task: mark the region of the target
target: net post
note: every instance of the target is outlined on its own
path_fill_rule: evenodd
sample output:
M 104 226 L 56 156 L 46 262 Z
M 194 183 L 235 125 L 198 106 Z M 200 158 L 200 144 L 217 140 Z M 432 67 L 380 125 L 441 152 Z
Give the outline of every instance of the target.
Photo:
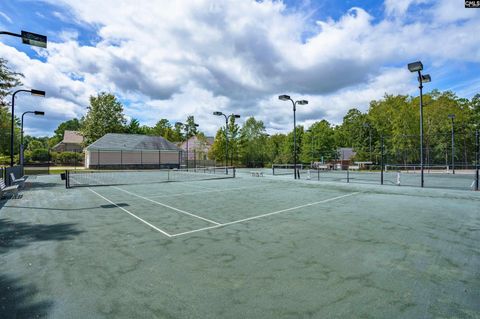
M 231 168 L 233 169 L 233 178 L 237 177 L 236 176 L 236 168 L 235 167 Z
M 318 167 L 317 168 L 317 181 L 321 180 L 320 179 L 320 172 L 319 174 L 320 171 Z
M 69 189 L 70 188 L 69 181 L 69 170 L 65 170 L 65 185 L 66 189 Z
M 351 182 L 349 180 L 349 170 L 347 167 L 347 183 Z
M 385 184 L 384 183 L 384 137 L 382 134 L 381 141 L 381 185 Z

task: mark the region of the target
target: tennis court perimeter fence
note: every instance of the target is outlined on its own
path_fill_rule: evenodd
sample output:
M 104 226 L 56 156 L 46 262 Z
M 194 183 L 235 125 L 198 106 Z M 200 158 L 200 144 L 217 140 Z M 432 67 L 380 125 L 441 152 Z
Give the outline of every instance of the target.
M 368 165 L 359 165 L 355 158 L 350 159 L 350 165 L 337 165 L 333 162 L 322 165 L 296 164 L 301 179 L 354 183 L 363 183 L 404 186 L 421 186 L 422 175 L 424 182 L 424 187 L 469 190 L 479 190 L 479 135 L 477 131 L 475 134 L 457 134 L 454 140 L 451 135 L 426 135 L 424 139 L 423 158 L 423 166 L 421 163 L 420 140 L 418 135 L 383 136 L 375 149 L 380 153 L 373 155 L 379 160 Z M 273 175 L 294 175 L 294 164 L 276 164 L 272 166 Z

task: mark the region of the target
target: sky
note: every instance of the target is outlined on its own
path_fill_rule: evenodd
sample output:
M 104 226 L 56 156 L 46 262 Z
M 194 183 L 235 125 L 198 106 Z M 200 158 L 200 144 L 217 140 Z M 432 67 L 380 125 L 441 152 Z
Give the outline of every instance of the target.
M 61 122 L 86 114 L 90 96 L 103 92 L 113 93 L 123 104 L 127 119 L 136 118 L 144 125 L 153 125 L 163 117 L 174 123 L 194 114 L 201 131 L 212 136 L 224 122 L 221 117 L 212 116 L 213 111 L 241 114 L 240 124 L 250 116 L 263 121 L 269 134 L 291 131 L 293 127 L 292 104 L 277 99 L 279 94 L 288 94 L 295 100 L 306 99 L 310 104 L 297 107 L 297 124 L 308 126 L 323 118 L 337 125 L 349 109 L 354 107 L 366 112 L 371 100 L 380 99 L 386 94 L 419 94 L 416 76 L 405 67 L 410 62 L 422 60 L 425 72 L 431 75 L 432 83 L 425 84 L 425 90 L 452 90 L 460 97 L 470 98 L 480 91 L 480 9 L 465 9 L 463 0 L 306 0 L 302 1 L 204 0 L 1 0 L 0 5 L 0 30 L 14 32 L 25 30 L 48 36 L 48 49 L 26 46 L 16 37 L 0 36 L 0 56 L 8 60 L 10 68 L 24 74 L 23 87 L 47 91 L 45 99 L 20 93 L 16 99 L 16 114 L 31 110 L 45 110 L 46 117 L 29 117 L 25 122 L 26 134 L 37 136 L 51 135 Z

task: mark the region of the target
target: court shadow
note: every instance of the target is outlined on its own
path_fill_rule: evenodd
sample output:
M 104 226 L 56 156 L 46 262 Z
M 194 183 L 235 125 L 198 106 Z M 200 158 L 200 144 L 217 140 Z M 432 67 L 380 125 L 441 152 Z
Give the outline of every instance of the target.
M 28 284 L 22 284 L 19 279 L 2 274 L 0 274 L 0 317 L 4 319 L 31 318 L 47 318 L 49 311 L 54 303 L 50 300 L 46 300 L 40 301 L 34 300 L 35 296 L 38 292 L 38 290 L 34 285 Z
M 25 186 L 25 189 L 28 189 L 45 188 L 58 187 L 63 185 L 61 183 L 42 182 L 35 181 L 33 182 L 28 182 L 28 179 Z M 64 182 L 63 184 L 64 187 Z
M 34 224 L 23 222 L 16 222 L 6 219 L 0 219 L 0 253 L 5 253 L 11 249 L 20 248 L 28 245 L 29 243 L 39 241 L 48 241 L 52 240 L 59 241 L 70 240 L 75 236 L 85 232 L 75 228 L 76 224 L 70 223 L 63 223 L 47 225 L 43 224 Z

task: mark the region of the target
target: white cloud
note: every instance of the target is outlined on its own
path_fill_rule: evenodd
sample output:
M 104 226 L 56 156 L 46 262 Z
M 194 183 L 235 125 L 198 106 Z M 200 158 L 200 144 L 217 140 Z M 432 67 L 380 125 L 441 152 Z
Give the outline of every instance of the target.
M 79 44 L 80 33 L 73 29 L 57 30 L 61 42 L 50 42 L 47 50 L 38 51 L 47 62 L 34 60 L 12 48 L 0 44 L 0 53 L 26 75 L 25 84 L 46 89 L 50 97 L 46 106 L 64 110 L 63 119 L 85 112 L 89 96 L 100 91 L 114 92 L 120 99 L 128 102 L 126 114 L 148 124 L 153 124 L 159 119 L 184 120 L 187 115 L 194 115 L 207 134 L 213 134 L 219 125 L 217 118 L 210 115 L 213 109 L 242 114 L 243 119 L 250 115 L 264 120 L 269 129 L 290 130 L 291 109 L 277 100 L 277 94 L 290 92 L 292 96 L 307 97 L 311 104 L 299 111 L 299 121 L 305 124 L 324 117 L 338 123 L 348 108 L 357 106 L 365 110 L 370 100 L 382 97 L 384 93 L 408 93 L 415 89 L 414 78 L 404 69 L 407 62 L 422 59 L 426 67 L 441 71 L 450 61 L 480 63 L 480 44 L 474 35 L 480 33 L 479 15 L 460 10 L 451 18 L 445 13 L 454 9 L 450 1 L 410 0 L 384 1 L 386 18 L 374 17 L 362 8 L 352 8 L 337 20 L 327 19 L 309 25 L 312 11 L 289 11 L 281 1 L 216 1 L 212 0 L 146 1 L 140 3 L 124 0 L 72 0 L 54 1 L 50 3 L 58 7 L 57 16 L 95 29 L 99 40 L 93 44 Z M 418 20 L 407 19 L 408 9 L 421 4 L 430 7 L 418 13 Z

